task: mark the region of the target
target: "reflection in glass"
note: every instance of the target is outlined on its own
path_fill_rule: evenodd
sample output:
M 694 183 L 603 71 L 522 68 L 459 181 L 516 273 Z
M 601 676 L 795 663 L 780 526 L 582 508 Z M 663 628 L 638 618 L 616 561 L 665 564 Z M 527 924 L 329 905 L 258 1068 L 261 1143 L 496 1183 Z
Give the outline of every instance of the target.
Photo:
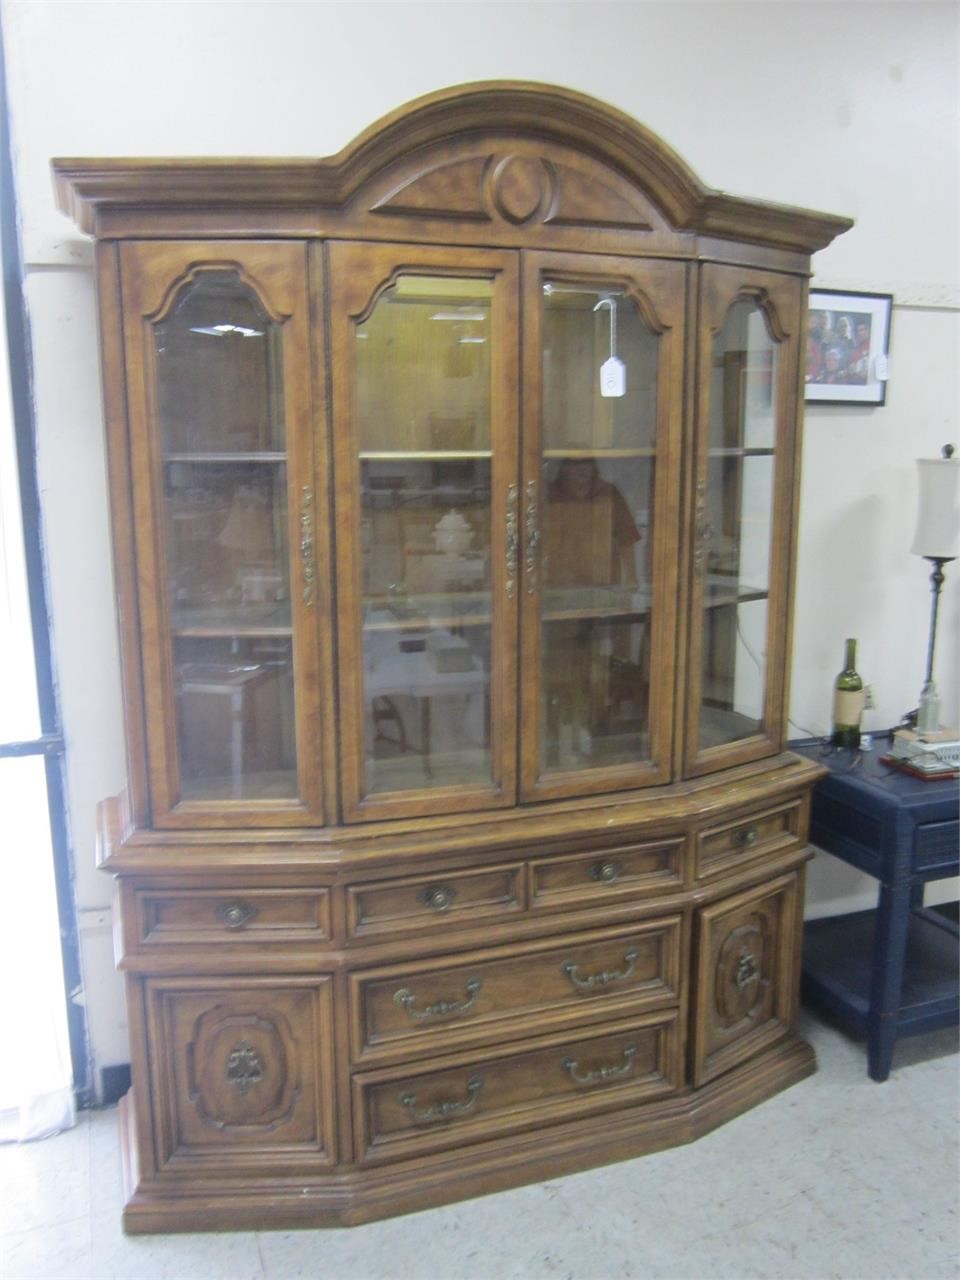
M 288 540 L 286 467 L 283 463 L 177 462 L 165 465 L 168 558 L 172 620 L 175 628 L 212 626 L 230 630 L 267 626 L 291 628 Z
M 707 472 L 702 498 L 708 535 L 704 551 L 703 689 L 700 722 L 702 748 L 731 743 L 762 731 L 765 682 L 776 428 L 777 347 L 770 335 L 765 314 L 753 301 L 742 299 L 731 308 L 713 346 Z
M 169 313 L 155 328 L 157 399 L 161 430 L 165 543 L 182 800 L 290 798 L 297 794 L 288 515 L 288 488 L 278 326 L 269 318 L 256 295 L 233 268 L 201 271 L 181 289 Z
M 655 441 L 658 339 L 646 326 L 634 301 L 618 288 L 547 281 L 543 291 L 543 444 L 544 450 L 596 450 L 653 448 Z M 601 394 L 600 370 L 614 352 L 623 367 L 624 395 L 607 397 Z
M 368 318 L 356 327 L 356 399 L 360 446 L 362 452 L 459 452 L 490 449 L 490 313 L 493 286 L 489 280 L 403 276 L 381 294 Z
M 492 782 L 491 723 L 491 622 L 490 281 L 404 275 L 380 296 L 366 320 L 357 327 L 356 392 L 360 445 L 364 713 L 367 792 L 379 793 L 453 785 L 483 785 Z
M 292 650 L 289 638 L 210 639 L 190 637 L 177 638 L 174 651 L 182 799 L 187 800 L 292 798 L 297 794 Z
M 208 269 L 201 272 L 181 290 L 171 310 L 155 328 L 157 399 L 164 455 L 180 453 L 283 451 L 284 435 L 279 327 L 270 320 L 255 294 L 235 270 Z
M 635 302 L 622 291 L 601 286 L 548 283 L 544 289 L 542 552 L 542 671 L 540 718 L 541 770 L 558 771 L 636 763 L 649 757 L 649 691 L 651 596 L 650 555 L 655 469 L 657 337 L 645 326 Z M 600 369 L 612 358 L 622 363 L 621 394 L 603 395 Z

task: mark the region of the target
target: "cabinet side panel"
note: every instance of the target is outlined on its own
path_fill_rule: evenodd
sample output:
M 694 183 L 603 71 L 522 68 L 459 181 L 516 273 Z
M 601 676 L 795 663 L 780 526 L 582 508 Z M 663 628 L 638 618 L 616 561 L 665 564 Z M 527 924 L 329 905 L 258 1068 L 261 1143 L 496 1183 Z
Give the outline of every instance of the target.
M 97 244 L 98 293 L 102 379 L 113 546 L 113 561 L 121 655 L 130 816 L 137 825 L 149 825 L 151 816 L 149 792 L 137 578 L 135 573 L 136 543 L 132 504 L 132 483 L 128 436 L 128 420 L 124 370 L 124 352 L 118 250 L 115 243 L 104 241 Z

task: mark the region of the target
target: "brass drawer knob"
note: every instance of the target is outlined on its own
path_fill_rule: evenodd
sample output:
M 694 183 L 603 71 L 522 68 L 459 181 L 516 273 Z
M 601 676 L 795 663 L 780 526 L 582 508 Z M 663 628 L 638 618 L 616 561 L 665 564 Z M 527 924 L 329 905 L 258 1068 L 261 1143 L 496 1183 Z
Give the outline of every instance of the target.
M 422 900 L 430 909 L 439 913 L 448 910 L 456 898 L 456 891 L 448 886 L 431 886 L 425 890 L 422 896 Z
M 751 825 L 737 831 L 734 837 L 734 843 L 741 848 L 748 848 L 757 843 L 759 836 L 759 832 L 756 825 Z
M 622 864 L 615 860 L 602 860 L 593 865 L 590 872 L 591 879 L 602 884 L 611 884 L 620 878 L 622 871 Z
M 242 928 L 258 916 L 258 907 L 245 902 L 239 901 L 220 905 L 217 910 L 217 917 L 226 928 L 234 930 Z

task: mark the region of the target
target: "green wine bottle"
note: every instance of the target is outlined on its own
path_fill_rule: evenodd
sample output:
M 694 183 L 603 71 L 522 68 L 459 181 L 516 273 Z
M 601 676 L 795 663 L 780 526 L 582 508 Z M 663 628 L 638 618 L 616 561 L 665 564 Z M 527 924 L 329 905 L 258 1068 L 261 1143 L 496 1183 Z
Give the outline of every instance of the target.
M 860 745 L 860 731 L 864 702 L 864 688 L 862 679 L 856 670 L 856 640 L 847 638 L 845 642 L 844 669 L 837 675 L 834 685 L 832 744 L 837 747 L 858 749 Z

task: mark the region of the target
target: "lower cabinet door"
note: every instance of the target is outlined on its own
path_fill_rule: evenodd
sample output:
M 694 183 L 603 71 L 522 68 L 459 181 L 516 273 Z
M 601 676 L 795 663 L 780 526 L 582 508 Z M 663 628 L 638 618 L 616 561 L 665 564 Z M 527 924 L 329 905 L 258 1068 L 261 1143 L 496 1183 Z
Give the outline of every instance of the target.
M 491 1051 L 434 1060 L 433 1064 L 363 1073 L 354 1077 L 354 1114 L 357 1125 L 357 1157 L 360 1161 L 411 1156 L 542 1125 L 580 1119 L 601 1111 L 626 1107 L 668 1094 L 679 1088 L 678 1012 L 670 1010 L 593 1031 L 554 1035 L 515 1045 L 511 1053 Z
M 327 1167 L 334 1162 L 333 1087 L 332 982 L 328 977 L 269 979 L 239 977 L 216 979 L 154 978 L 145 982 L 148 1039 L 158 1166 L 185 1165 L 242 1175 Z
M 694 1005 L 693 1084 L 703 1085 L 762 1050 L 784 1035 L 794 1022 L 797 1007 L 802 910 L 801 873 L 796 872 L 700 910 L 697 923 L 697 985 Z

